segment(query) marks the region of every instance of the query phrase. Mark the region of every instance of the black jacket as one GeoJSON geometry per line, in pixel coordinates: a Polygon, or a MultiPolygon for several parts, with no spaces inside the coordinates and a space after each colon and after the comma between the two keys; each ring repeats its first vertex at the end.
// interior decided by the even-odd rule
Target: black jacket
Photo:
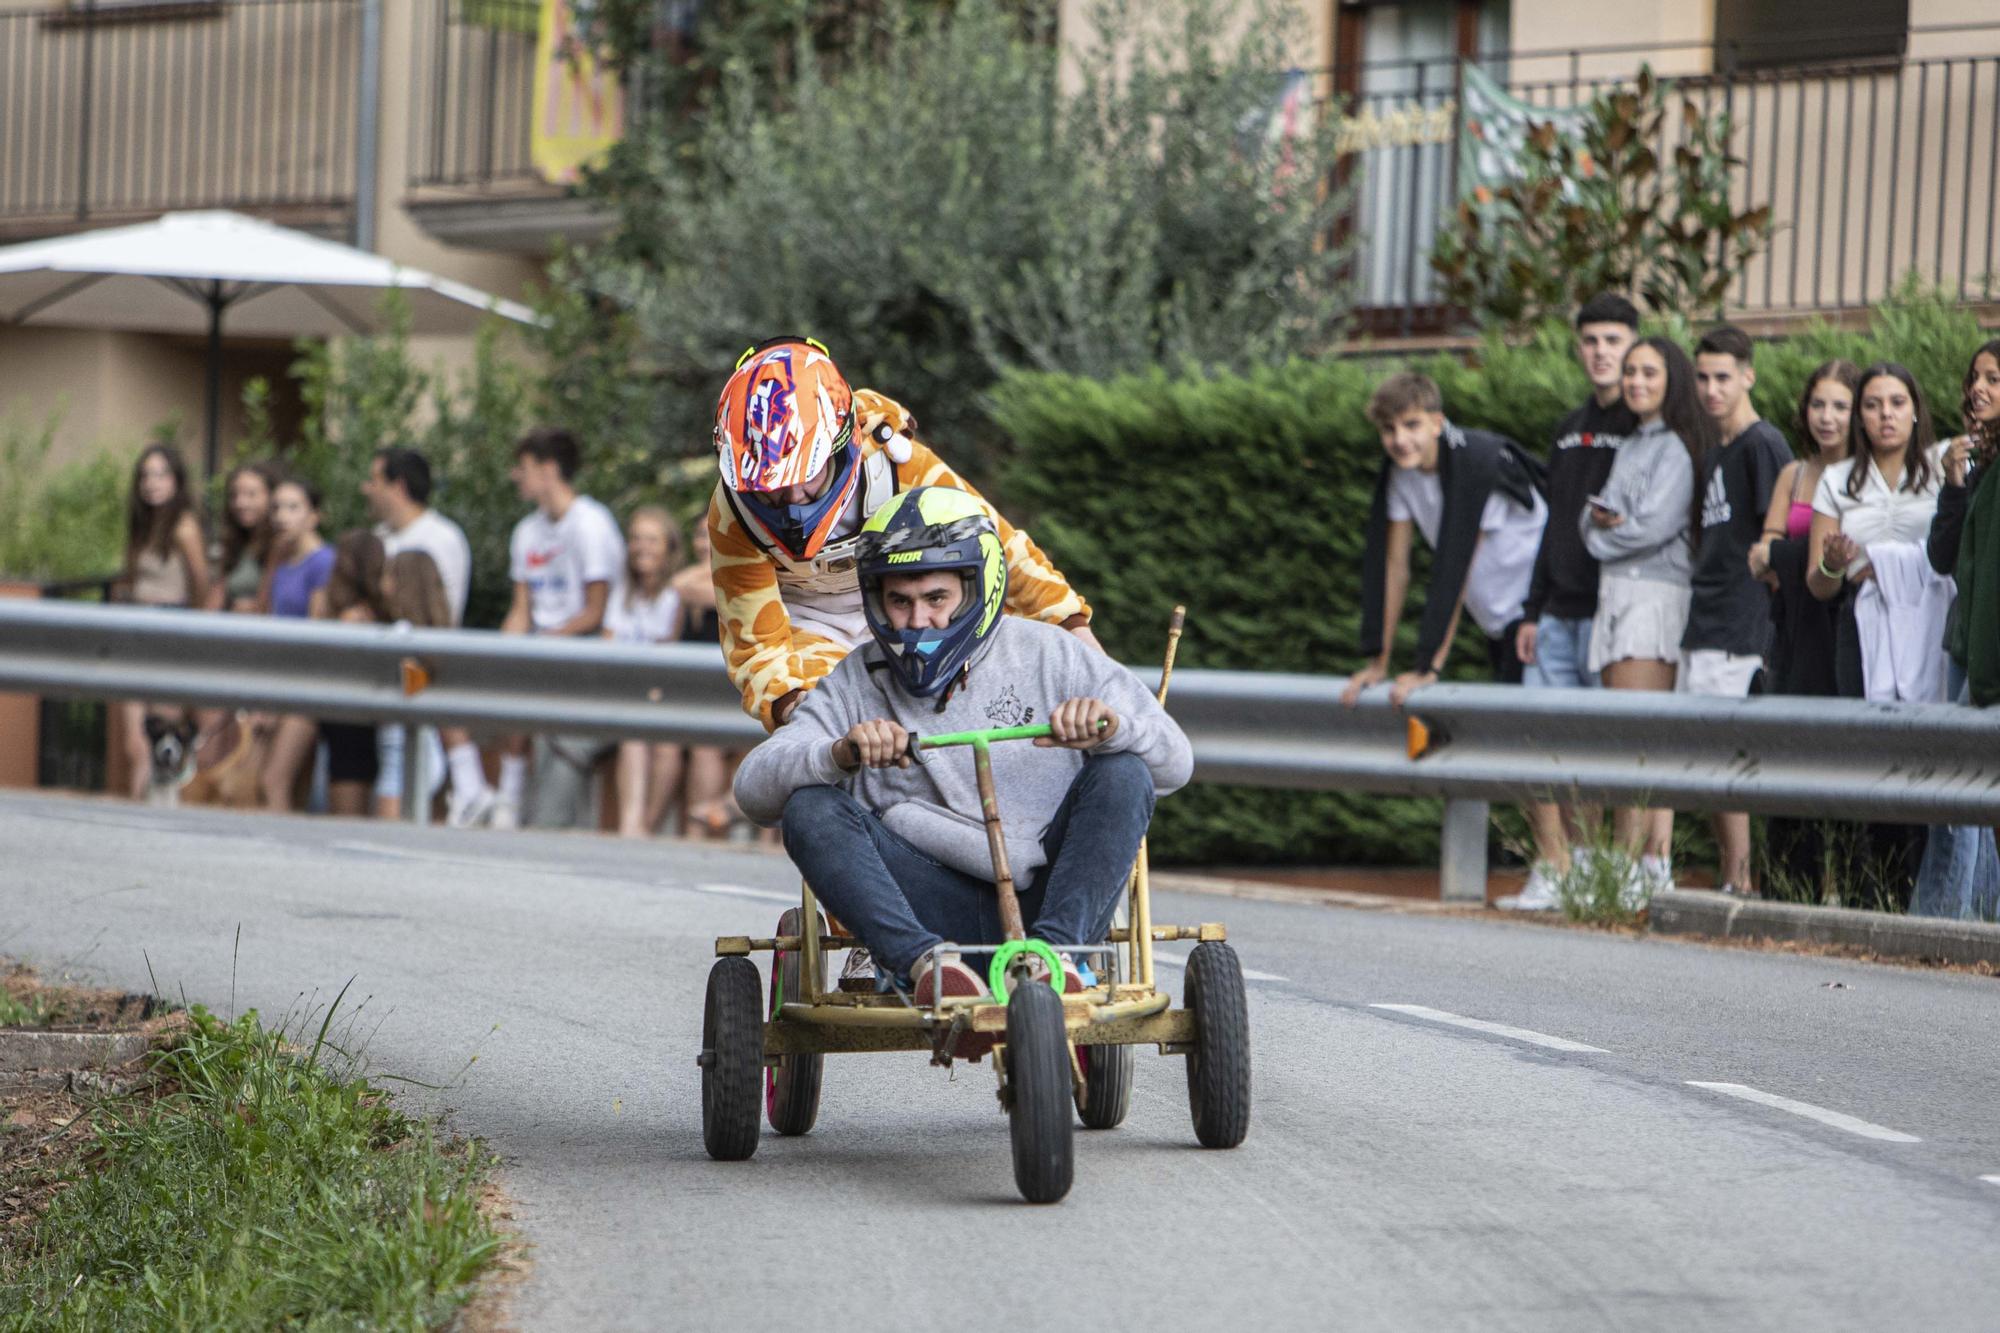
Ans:
{"type": "Polygon", "coordinates": [[[1637,417],[1620,401],[1605,408],[1593,397],[1564,417],[1555,429],[1547,470],[1548,523],[1544,530],[1524,608],[1524,620],[1535,621],[1545,614],[1564,619],[1588,619],[1595,613],[1598,593],[1599,563],[1583,545],[1578,522],[1588,496],[1601,492],[1609,475],[1618,446],[1637,431],[1637,417]]]}
{"type": "MultiPolygon", "coordinates": [[[[1542,466],[1513,441],[1495,433],[1461,429],[1447,421],[1439,448],[1439,477],[1443,500],[1437,543],[1419,631],[1417,665],[1425,670],[1443,645],[1480,535],[1480,523],[1488,500],[1496,490],[1527,509],[1545,485],[1542,466]]],[[[1363,600],[1359,651],[1371,659],[1383,652],[1387,559],[1387,498],[1393,467],[1385,458],[1378,475],[1369,518],[1363,576],[1363,600]]]]}

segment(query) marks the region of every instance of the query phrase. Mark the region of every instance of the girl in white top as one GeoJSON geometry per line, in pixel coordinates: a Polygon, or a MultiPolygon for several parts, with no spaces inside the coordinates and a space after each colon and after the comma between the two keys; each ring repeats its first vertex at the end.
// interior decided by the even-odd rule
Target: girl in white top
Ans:
{"type": "MultiPolygon", "coordinates": [[[[1943,447],[1935,441],[1931,418],[1913,374],[1903,366],[1884,362],[1870,366],[1862,375],[1851,426],[1852,440],[1849,459],[1826,467],[1815,492],[1806,583],[1815,597],[1831,602],[1872,577],[1867,547],[1886,542],[1925,543],[1944,478],[1943,447]]],[[[1843,694],[1860,694],[1855,681],[1842,680],[1843,694]]],[[[1852,618],[1843,615],[1842,635],[1852,618]]]]}
{"type": "MultiPolygon", "coordinates": [[[[683,561],[684,543],[681,528],[666,510],[648,505],[633,512],[625,533],[626,556],[622,573],[606,605],[604,637],[623,644],[646,645],[678,639],[682,620],[680,597],[673,586],[673,577],[683,561]]],[[[668,743],[624,741],[618,750],[619,835],[627,837],[647,837],[659,825],[681,781],[682,747],[668,743]]]]}

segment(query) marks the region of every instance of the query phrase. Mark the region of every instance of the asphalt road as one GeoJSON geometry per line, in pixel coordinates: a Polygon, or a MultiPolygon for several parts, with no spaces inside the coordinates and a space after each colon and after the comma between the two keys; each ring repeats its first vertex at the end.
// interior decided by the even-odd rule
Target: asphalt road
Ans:
{"type": "Polygon", "coordinates": [[[796,882],[784,860],[764,853],[562,835],[458,833],[390,825],[163,811],[56,797],[0,796],[0,952],[136,989],[150,984],[221,1009],[233,1003],[276,1015],[326,1001],[351,975],[375,1068],[450,1088],[413,1095],[500,1151],[536,1261],[516,1311],[524,1329],[1054,1327],[1452,1329],[1992,1329],[2000,1325],[2000,980],[1463,918],[1392,914],[1205,896],[1160,895],[1158,920],[1225,919],[1251,977],[1256,1096],[1250,1140],[1232,1153],[1194,1147],[1179,1061],[1141,1052],[1132,1116],[1119,1131],[1079,1135],[1076,1187],[1059,1207],[1019,1204],[989,1070],[965,1067],[953,1081],[908,1055],[832,1059],[818,1129],[801,1140],[767,1138],[751,1163],[716,1165],[701,1150],[695,1053],[713,935],[767,932],[796,882]]]}

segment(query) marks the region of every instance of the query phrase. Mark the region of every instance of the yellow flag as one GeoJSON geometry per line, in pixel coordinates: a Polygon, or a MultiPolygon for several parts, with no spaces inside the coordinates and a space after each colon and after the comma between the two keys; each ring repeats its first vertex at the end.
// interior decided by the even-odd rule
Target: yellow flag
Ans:
{"type": "Polygon", "coordinates": [[[616,75],[600,69],[597,59],[581,42],[575,15],[578,0],[542,0],[537,41],[530,159],[539,173],[551,183],[565,184],[574,181],[583,167],[596,164],[623,135],[625,123],[624,91],[616,75]]]}

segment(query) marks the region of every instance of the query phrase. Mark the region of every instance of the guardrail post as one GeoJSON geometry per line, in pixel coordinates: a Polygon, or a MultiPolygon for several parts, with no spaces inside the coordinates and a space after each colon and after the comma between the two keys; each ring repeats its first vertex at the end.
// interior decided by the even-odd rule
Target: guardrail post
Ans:
{"type": "Polygon", "coordinates": [[[404,725],[403,775],[404,809],[406,819],[413,824],[422,825],[427,824],[430,810],[428,759],[424,728],[413,722],[404,725]]]}
{"type": "Polygon", "coordinates": [[[1448,799],[1445,803],[1442,827],[1440,876],[1442,901],[1485,904],[1488,872],[1487,846],[1490,808],[1488,801],[1448,799]]]}

